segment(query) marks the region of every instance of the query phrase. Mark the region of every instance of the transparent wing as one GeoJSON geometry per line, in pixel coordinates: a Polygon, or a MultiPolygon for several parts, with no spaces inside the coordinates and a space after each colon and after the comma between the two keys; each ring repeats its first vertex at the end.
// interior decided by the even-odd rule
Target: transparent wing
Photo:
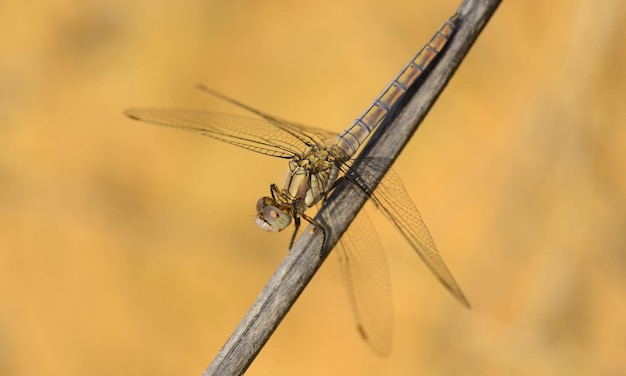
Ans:
{"type": "Polygon", "coordinates": [[[461,303],[468,307],[469,303],[439,254],[435,244],[418,210],[407,192],[398,175],[390,168],[379,185],[373,190],[373,174],[385,169],[390,163],[390,159],[378,158],[361,158],[362,163],[359,169],[360,175],[350,168],[345,176],[363,189],[371,198],[378,208],[398,229],[436,277],[461,303]]]}
{"type": "Polygon", "coordinates": [[[285,120],[270,114],[227,96],[203,85],[197,85],[199,89],[213,96],[232,104],[249,112],[259,116],[275,126],[299,140],[306,145],[310,146],[327,141],[334,140],[338,134],[318,128],[297,124],[297,123],[285,120]]]}
{"type": "Polygon", "coordinates": [[[124,112],[130,118],[154,124],[176,128],[210,137],[251,151],[266,155],[283,158],[290,158],[302,152],[306,146],[301,140],[264,119],[260,119],[224,114],[193,110],[159,109],[130,109],[124,112]]]}
{"type": "Polygon", "coordinates": [[[176,109],[129,109],[124,112],[130,118],[154,124],[176,128],[210,137],[242,148],[262,154],[282,158],[291,158],[296,155],[304,153],[307,148],[317,144],[329,144],[338,134],[317,128],[300,125],[271,115],[203,86],[198,87],[208,93],[256,115],[261,118],[254,118],[196,110],[176,109]]]}
{"type": "Polygon", "coordinates": [[[393,316],[392,299],[389,272],[381,244],[376,231],[364,209],[362,209],[340,240],[337,251],[343,276],[360,334],[374,351],[382,355],[389,354],[392,342],[393,316]]]}

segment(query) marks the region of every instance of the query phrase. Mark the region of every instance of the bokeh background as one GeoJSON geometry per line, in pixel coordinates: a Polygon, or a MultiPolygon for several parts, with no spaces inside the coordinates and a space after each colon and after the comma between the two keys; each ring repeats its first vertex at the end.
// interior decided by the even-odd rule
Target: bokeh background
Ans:
{"type": "MultiPolygon", "coordinates": [[[[456,8],[458,1],[196,1],[1,1],[0,5],[0,375],[199,375],[211,361],[286,253],[289,234],[266,234],[254,225],[254,204],[282,174],[286,162],[253,154],[200,136],[134,122],[122,116],[123,109],[134,106],[198,108],[240,114],[239,110],[193,89],[198,81],[266,111],[294,121],[339,131],[352,122],[456,8]]],[[[422,213],[443,256],[474,308],[468,312],[441,287],[405,242],[380,215],[372,215],[386,248],[394,292],[394,350],[388,358],[377,357],[357,335],[336,260],[331,256],[247,372],[251,375],[552,375],[626,375],[626,4],[622,1],[531,1],[503,3],[395,166],[422,213]]]]}

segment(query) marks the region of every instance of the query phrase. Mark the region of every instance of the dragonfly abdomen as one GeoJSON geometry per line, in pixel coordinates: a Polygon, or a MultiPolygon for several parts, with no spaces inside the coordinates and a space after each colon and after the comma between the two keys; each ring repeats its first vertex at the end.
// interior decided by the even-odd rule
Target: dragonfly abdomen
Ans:
{"type": "Polygon", "coordinates": [[[400,72],[394,79],[382,92],[373,103],[351,126],[338,136],[334,143],[348,158],[352,157],[372,131],[381,124],[393,107],[417,79],[431,64],[444,47],[454,31],[459,17],[455,15],[442,25],[432,38],[400,72]]]}

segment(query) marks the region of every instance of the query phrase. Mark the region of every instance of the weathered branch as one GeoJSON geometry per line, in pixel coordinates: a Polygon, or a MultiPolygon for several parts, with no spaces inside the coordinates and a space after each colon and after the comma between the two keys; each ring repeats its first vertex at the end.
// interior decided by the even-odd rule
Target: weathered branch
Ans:
{"type": "MultiPolygon", "coordinates": [[[[204,375],[239,375],[244,373],[323,262],[326,255],[320,258],[320,253],[322,237],[319,231],[315,232],[310,225],[291,250],[226,343],[204,373],[204,375]]],[[[382,157],[395,160],[430,109],[454,73],[499,4],[501,0],[467,0],[462,3],[457,12],[460,18],[457,30],[434,68],[426,75],[419,88],[397,116],[384,124],[374,133],[360,156],[365,157],[382,157]]],[[[334,226],[328,230],[327,241],[328,249],[332,249],[364,204],[366,197],[352,189],[339,185],[324,204],[317,217],[321,223],[328,223],[331,213],[334,226]]],[[[384,175],[381,171],[381,176],[376,177],[379,182],[384,175]]]]}

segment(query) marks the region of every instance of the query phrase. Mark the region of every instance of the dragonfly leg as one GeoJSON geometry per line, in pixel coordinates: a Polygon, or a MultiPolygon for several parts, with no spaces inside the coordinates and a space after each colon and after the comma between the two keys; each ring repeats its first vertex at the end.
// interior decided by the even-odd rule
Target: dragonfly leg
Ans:
{"type": "Polygon", "coordinates": [[[325,248],[327,231],[324,226],[313,218],[309,216],[302,212],[297,212],[293,214],[294,222],[294,226],[295,228],[291,238],[289,249],[291,249],[295,240],[301,224],[301,218],[303,218],[314,226],[322,232],[323,238],[322,247],[320,251],[320,255],[322,255],[325,248]]]}
{"type": "Polygon", "coordinates": [[[346,177],[342,176],[338,178],[332,183],[330,189],[325,189],[324,194],[322,199],[322,203],[326,201],[334,189],[335,189],[341,180],[342,182],[345,178],[346,177]]]}
{"type": "Polygon", "coordinates": [[[345,176],[341,176],[335,180],[332,185],[330,189],[327,191],[325,199],[327,198],[327,197],[340,183],[341,182],[345,180],[345,176]]]}
{"type": "Polygon", "coordinates": [[[319,229],[322,233],[323,238],[322,241],[322,246],[320,250],[320,257],[322,257],[326,248],[326,244],[327,234],[326,228],[320,223],[313,218],[303,213],[302,212],[302,217],[310,223],[315,227],[319,229]]]}
{"type": "MultiPolygon", "coordinates": [[[[363,178],[354,178],[353,176],[345,175],[335,180],[330,189],[325,193],[324,200],[326,200],[332,191],[341,183],[346,180],[349,181],[354,185],[361,191],[369,197],[371,198],[371,191],[367,187],[364,182],[362,182],[363,178]]],[[[350,175],[356,175],[354,172],[350,175]]]]}
{"type": "Polygon", "coordinates": [[[270,186],[270,192],[273,200],[276,201],[276,194],[280,194],[280,191],[277,185],[273,183],[270,186]]]}
{"type": "Polygon", "coordinates": [[[289,249],[291,249],[295,240],[297,234],[301,223],[300,218],[301,217],[300,213],[294,213],[293,218],[294,216],[294,226],[295,228],[290,241],[289,249]]]}

